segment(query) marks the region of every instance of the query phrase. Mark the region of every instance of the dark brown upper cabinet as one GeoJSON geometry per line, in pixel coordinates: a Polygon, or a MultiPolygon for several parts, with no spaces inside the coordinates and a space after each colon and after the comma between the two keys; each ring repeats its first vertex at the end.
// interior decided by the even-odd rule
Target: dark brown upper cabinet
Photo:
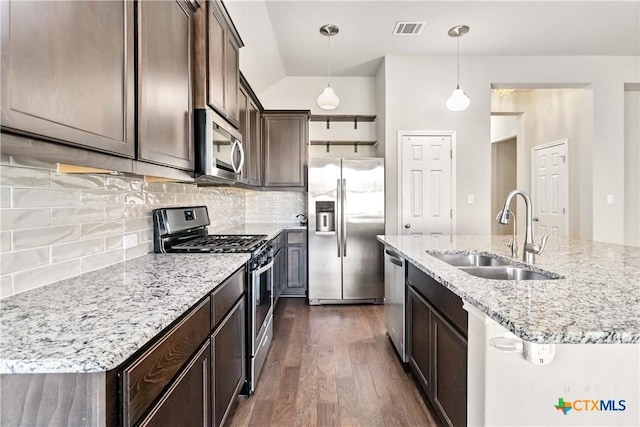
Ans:
{"type": "Polygon", "coordinates": [[[243,176],[247,181],[249,185],[258,187],[262,185],[262,163],[261,159],[262,153],[262,108],[256,96],[242,75],[240,80],[239,103],[239,109],[240,125],[239,129],[243,136],[243,145],[245,156],[245,161],[243,171],[243,176]]]}
{"type": "Polygon", "coordinates": [[[279,188],[285,187],[302,188],[306,187],[309,115],[309,111],[264,111],[263,116],[264,186],[279,188]]]}
{"type": "Polygon", "coordinates": [[[12,2],[2,1],[0,6],[2,35],[1,73],[2,107],[1,120],[3,130],[35,136],[39,138],[93,149],[132,158],[135,154],[134,53],[134,3],[129,1],[94,1],[86,2],[64,1],[30,2],[18,1],[12,2]]]}
{"type": "Polygon", "coordinates": [[[195,9],[194,3],[179,1],[137,1],[138,13],[138,128],[139,133],[138,158],[142,160],[186,170],[193,170],[194,164],[193,133],[192,71],[193,13],[195,9]]]}
{"type": "Polygon", "coordinates": [[[239,127],[239,50],[243,44],[223,4],[218,0],[209,0],[195,15],[196,36],[195,49],[196,63],[195,86],[195,101],[197,108],[203,108],[208,105],[216,110],[228,120],[234,127],[239,127]]]}
{"type": "Polygon", "coordinates": [[[250,156],[248,166],[248,176],[250,185],[258,186],[262,186],[262,113],[260,107],[250,98],[248,104],[249,128],[249,133],[250,137],[249,142],[251,156],[250,156]]]}

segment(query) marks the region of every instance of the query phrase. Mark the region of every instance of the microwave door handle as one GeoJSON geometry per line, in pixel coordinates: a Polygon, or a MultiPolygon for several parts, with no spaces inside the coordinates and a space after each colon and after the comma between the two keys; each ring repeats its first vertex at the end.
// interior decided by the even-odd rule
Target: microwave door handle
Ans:
{"type": "Polygon", "coordinates": [[[232,168],[236,174],[237,172],[238,174],[238,168],[235,163],[235,151],[237,147],[237,140],[233,140],[232,145],[231,143],[230,157],[230,161],[232,168]]]}
{"type": "Polygon", "coordinates": [[[241,173],[244,165],[245,159],[244,149],[241,142],[237,140],[236,141],[238,150],[240,154],[240,158],[239,165],[237,169],[236,173],[241,173]]]}

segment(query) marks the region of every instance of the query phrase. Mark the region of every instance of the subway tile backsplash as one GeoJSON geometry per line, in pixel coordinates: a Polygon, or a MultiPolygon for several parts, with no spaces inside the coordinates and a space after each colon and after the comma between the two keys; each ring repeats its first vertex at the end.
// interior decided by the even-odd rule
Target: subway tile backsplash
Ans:
{"type": "Polygon", "coordinates": [[[251,192],[247,194],[245,201],[245,207],[246,211],[245,216],[247,223],[263,223],[294,222],[298,221],[296,215],[302,213],[306,214],[306,202],[307,198],[306,193],[298,192],[251,192]]]}
{"type": "Polygon", "coordinates": [[[243,223],[296,222],[296,214],[306,212],[306,193],[295,192],[250,191],[224,187],[198,187],[190,184],[147,182],[139,178],[91,174],[58,174],[56,164],[35,159],[10,157],[2,154],[0,161],[0,298],[143,255],[153,251],[152,210],[160,207],[190,205],[207,205],[211,221],[210,232],[214,233],[243,223]],[[123,237],[136,234],[138,245],[124,249],[123,237]]]}

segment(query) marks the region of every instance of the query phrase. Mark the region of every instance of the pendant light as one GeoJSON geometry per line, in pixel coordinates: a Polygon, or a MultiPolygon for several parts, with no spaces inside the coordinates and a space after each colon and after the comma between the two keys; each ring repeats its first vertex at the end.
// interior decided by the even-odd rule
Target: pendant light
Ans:
{"type": "Polygon", "coordinates": [[[459,25],[452,28],[448,31],[448,36],[457,38],[457,84],[456,88],[446,102],[446,107],[451,111],[461,111],[466,109],[470,104],[470,100],[469,98],[460,87],[459,80],[459,41],[461,37],[469,32],[469,27],[465,25],[459,25]]]}
{"type": "Polygon", "coordinates": [[[333,24],[327,24],[320,27],[319,31],[323,35],[328,37],[328,82],[326,87],[317,99],[317,102],[321,109],[326,110],[334,110],[340,104],[340,100],[333,89],[330,85],[331,71],[331,61],[330,38],[339,33],[339,27],[333,24]]]}

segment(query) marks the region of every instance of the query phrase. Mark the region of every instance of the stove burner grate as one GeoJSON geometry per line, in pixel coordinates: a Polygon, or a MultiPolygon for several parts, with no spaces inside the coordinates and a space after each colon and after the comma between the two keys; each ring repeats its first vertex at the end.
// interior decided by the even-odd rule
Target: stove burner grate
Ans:
{"type": "Polygon", "coordinates": [[[226,252],[251,252],[259,247],[266,239],[267,235],[209,235],[195,238],[188,241],[170,246],[174,250],[191,250],[215,252],[223,253],[226,252]]]}

